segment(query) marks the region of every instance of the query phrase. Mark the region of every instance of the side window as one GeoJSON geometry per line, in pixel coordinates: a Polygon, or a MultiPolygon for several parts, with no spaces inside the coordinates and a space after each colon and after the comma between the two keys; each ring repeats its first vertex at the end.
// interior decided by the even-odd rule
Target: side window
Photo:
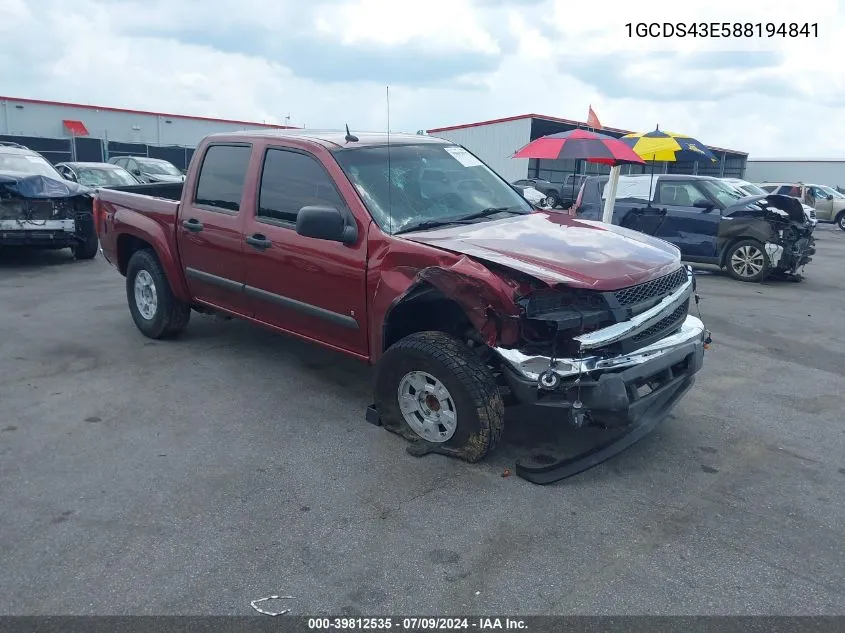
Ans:
{"type": "Polygon", "coordinates": [[[202,160],[194,201],[195,204],[227,211],[239,211],[246,173],[252,149],[251,146],[211,145],[207,150],[202,160]]]}
{"type": "Polygon", "coordinates": [[[260,186],[257,216],[262,218],[294,223],[301,208],[307,206],[330,206],[341,209],[345,205],[324,167],[313,157],[297,152],[278,149],[268,149],[265,157],[260,186]]]}
{"type": "Polygon", "coordinates": [[[664,181],[659,184],[658,203],[666,205],[690,207],[695,205],[699,201],[707,201],[706,197],[693,183],[680,181],[664,181]]]}
{"type": "Polygon", "coordinates": [[[760,185],[760,188],[769,193],[771,193],[775,192],[778,188],[777,186],[769,185],[760,185]]]}

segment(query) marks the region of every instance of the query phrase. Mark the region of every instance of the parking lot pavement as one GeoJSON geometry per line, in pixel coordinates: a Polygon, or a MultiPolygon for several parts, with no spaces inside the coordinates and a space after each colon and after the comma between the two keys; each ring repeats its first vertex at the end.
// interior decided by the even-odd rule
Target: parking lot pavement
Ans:
{"type": "MultiPolygon", "coordinates": [[[[703,270],[698,278],[702,313],[715,339],[696,387],[658,430],[623,454],[574,478],[543,488],[503,474],[515,451],[512,439],[484,463],[471,465],[438,456],[410,457],[402,439],[363,422],[371,375],[365,367],[318,348],[249,326],[196,316],[183,339],[152,342],[139,335],[128,315],[122,278],[101,259],[75,263],[66,252],[0,256],[0,612],[7,614],[248,614],[250,600],[275,593],[297,597],[285,604],[296,614],[453,613],[700,613],[845,614],[845,341],[840,333],[845,304],[845,234],[820,226],[818,253],[802,283],[743,284],[703,270]]],[[[523,425],[557,423],[512,415],[508,438],[523,425]]]]}

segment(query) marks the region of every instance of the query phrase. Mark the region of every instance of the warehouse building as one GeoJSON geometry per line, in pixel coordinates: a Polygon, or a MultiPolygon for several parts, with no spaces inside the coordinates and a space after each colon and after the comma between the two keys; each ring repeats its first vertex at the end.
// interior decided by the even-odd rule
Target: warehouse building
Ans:
{"type": "Polygon", "coordinates": [[[845,159],[813,159],[767,158],[753,159],[749,158],[745,177],[752,182],[801,182],[825,185],[832,187],[845,187],[845,159]]]}
{"type": "Polygon", "coordinates": [[[73,160],[99,162],[115,156],[128,155],[141,155],[164,159],[183,169],[187,167],[195,147],[207,134],[266,128],[287,128],[291,126],[192,116],[109,107],[0,96],[0,140],[19,143],[41,153],[54,163],[73,160]]]}
{"type": "MultiPolygon", "coordinates": [[[[561,184],[567,182],[566,177],[573,174],[609,174],[609,166],[569,160],[523,159],[510,158],[516,151],[533,140],[551,134],[587,127],[587,123],[536,114],[526,114],[506,118],[426,130],[427,134],[443,138],[462,145],[475,154],[510,182],[526,178],[539,178],[561,184]]],[[[655,166],[655,172],[707,175],[744,178],[747,153],[723,148],[708,146],[720,159],[719,163],[665,163],[655,166]]],[[[625,130],[605,127],[595,131],[618,138],[632,132],[625,130]]],[[[651,166],[623,166],[622,173],[649,173],[651,166]]]]}

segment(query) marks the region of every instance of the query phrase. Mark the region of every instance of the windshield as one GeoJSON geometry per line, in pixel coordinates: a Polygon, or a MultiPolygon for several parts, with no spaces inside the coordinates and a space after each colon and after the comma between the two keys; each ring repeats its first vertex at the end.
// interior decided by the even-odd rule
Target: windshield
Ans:
{"type": "Polygon", "coordinates": [[[12,154],[0,153],[0,171],[11,171],[29,175],[39,175],[59,180],[63,180],[62,178],[49,162],[41,156],[22,154],[12,154]]]}
{"type": "Polygon", "coordinates": [[[819,186],[818,188],[822,190],[825,194],[831,195],[835,198],[845,198],[842,194],[831,188],[827,186],[819,186]]]}
{"type": "Polygon", "coordinates": [[[716,180],[699,180],[701,186],[713,197],[726,207],[747,196],[747,194],[728,184],[722,181],[716,180]]]}
{"type": "Polygon", "coordinates": [[[176,176],[180,176],[183,174],[176,167],[167,161],[159,160],[137,160],[143,172],[151,174],[169,175],[176,176]]]}
{"type": "Polygon", "coordinates": [[[522,196],[470,153],[458,146],[433,144],[391,146],[389,157],[387,147],[370,147],[342,150],[335,153],[336,159],[360,195],[377,224],[388,233],[394,234],[413,229],[422,225],[431,225],[477,216],[483,222],[483,217],[501,212],[530,213],[534,209],[522,196]],[[388,165],[390,165],[390,181],[388,185],[388,165]]]}
{"type": "Polygon", "coordinates": [[[79,185],[94,187],[94,186],[127,185],[138,184],[138,180],[134,178],[131,174],[122,168],[93,168],[85,167],[76,169],[79,185]]]}
{"type": "Polygon", "coordinates": [[[767,195],[769,192],[751,183],[744,182],[740,183],[735,183],[734,187],[738,189],[746,195],[752,196],[761,195],[767,195]]]}

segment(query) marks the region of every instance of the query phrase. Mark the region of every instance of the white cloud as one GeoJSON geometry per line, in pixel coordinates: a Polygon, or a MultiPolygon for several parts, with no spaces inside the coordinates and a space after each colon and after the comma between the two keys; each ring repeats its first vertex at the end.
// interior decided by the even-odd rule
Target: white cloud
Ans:
{"type": "Polygon", "coordinates": [[[657,0],[649,3],[613,2],[577,6],[566,0],[525,3],[460,0],[325,0],[311,4],[288,0],[218,0],[212,5],[199,0],[76,0],[39,0],[37,5],[19,0],[0,0],[0,86],[7,95],[281,123],[289,113],[292,123],[316,127],[340,127],[347,122],[358,130],[386,128],[385,84],[391,84],[391,129],[409,131],[533,112],[583,120],[590,103],[606,125],[637,130],[661,128],[692,134],[706,143],[768,155],[844,155],[839,143],[845,132],[845,73],[840,72],[841,44],[845,39],[845,17],[838,1],[821,0],[796,7],[792,0],[712,0],[705,4],[657,0]],[[626,23],[787,22],[818,22],[818,38],[666,39],[627,37],[626,23]],[[771,51],[771,57],[750,57],[753,50],[771,51]]]}

